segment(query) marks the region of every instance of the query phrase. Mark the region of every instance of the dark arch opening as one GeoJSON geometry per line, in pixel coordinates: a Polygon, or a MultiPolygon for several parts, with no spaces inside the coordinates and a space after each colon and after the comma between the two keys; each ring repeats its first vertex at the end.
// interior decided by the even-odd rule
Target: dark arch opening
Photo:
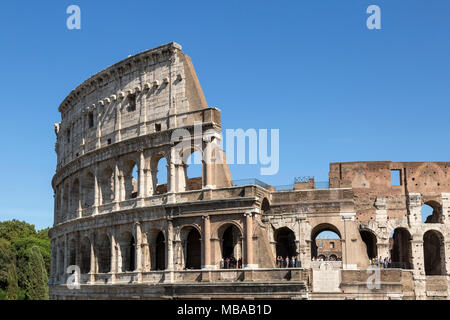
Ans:
{"type": "Polygon", "coordinates": [[[366,230],[360,230],[360,234],[363,242],[365,243],[366,247],[366,251],[369,259],[376,258],[377,256],[377,239],[374,233],[370,231],[366,230]]]}
{"type": "Polygon", "coordinates": [[[270,210],[270,204],[267,198],[264,198],[261,204],[261,211],[264,213],[270,210]]]}
{"type": "Polygon", "coordinates": [[[81,253],[81,262],[80,271],[83,275],[90,272],[91,258],[91,246],[90,242],[88,238],[84,238],[82,242],[81,243],[80,249],[81,253]]]}
{"type": "Polygon", "coordinates": [[[396,268],[411,269],[412,267],[412,255],[411,236],[408,230],[401,228],[396,228],[391,235],[390,242],[391,248],[390,250],[392,263],[392,267],[396,268]]]}
{"type": "Polygon", "coordinates": [[[275,233],[276,249],[276,257],[281,256],[284,260],[287,256],[290,258],[297,255],[295,239],[295,235],[293,231],[286,227],[278,229],[275,233]]]}
{"type": "Polygon", "coordinates": [[[111,264],[111,244],[109,239],[107,235],[103,235],[100,239],[98,247],[98,272],[101,273],[106,273],[110,272],[111,264]]]}
{"type": "Polygon", "coordinates": [[[134,271],[136,267],[136,262],[135,264],[136,256],[136,245],[134,236],[131,233],[127,232],[123,237],[121,245],[122,265],[122,270],[126,272],[129,271],[134,271]]]}
{"type": "Polygon", "coordinates": [[[442,235],[438,231],[430,230],[425,233],[423,237],[424,244],[423,247],[424,251],[424,255],[425,275],[445,275],[445,255],[443,239],[442,235]]]}
{"type": "Polygon", "coordinates": [[[189,233],[186,240],[186,256],[185,269],[201,269],[201,240],[200,233],[194,228],[192,228],[189,233]]]}
{"type": "Polygon", "coordinates": [[[165,239],[164,235],[162,231],[160,231],[157,236],[156,241],[156,260],[156,270],[164,270],[165,268],[165,239]]]}

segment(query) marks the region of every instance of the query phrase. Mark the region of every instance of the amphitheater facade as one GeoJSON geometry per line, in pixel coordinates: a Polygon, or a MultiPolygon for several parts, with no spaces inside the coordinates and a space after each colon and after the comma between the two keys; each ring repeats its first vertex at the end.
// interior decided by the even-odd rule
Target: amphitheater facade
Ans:
{"type": "Polygon", "coordinates": [[[55,124],[57,165],[52,184],[54,191],[54,225],[50,231],[51,247],[50,298],[55,299],[124,299],[229,298],[342,299],[449,299],[450,252],[450,162],[393,162],[389,161],[330,163],[328,187],[319,187],[313,179],[298,181],[290,188],[281,190],[253,179],[244,184],[233,181],[220,142],[222,138],[220,109],[208,106],[190,59],[177,43],[170,43],[127,58],[89,78],[70,93],[60,106],[61,122],[55,124]],[[338,235],[342,258],[338,261],[317,261],[316,237],[323,231],[331,231],[338,235]],[[202,177],[188,177],[188,158],[194,151],[202,154],[202,177]],[[374,257],[391,258],[390,267],[368,272],[369,260],[374,257]],[[79,288],[69,288],[66,283],[74,276],[67,272],[68,266],[79,266],[79,288]],[[297,256],[296,264],[288,268],[277,268],[276,256],[297,256]],[[181,140],[173,140],[176,129],[190,134],[188,147],[179,148],[181,140]],[[167,181],[159,181],[158,163],[166,162],[167,181]],[[426,222],[421,219],[421,207],[426,204],[434,209],[426,222]],[[240,263],[235,268],[225,268],[222,260],[233,257],[240,263]],[[373,273],[377,275],[375,286],[369,286],[373,273]],[[392,174],[398,174],[399,183],[392,183],[392,174]],[[200,135],[195,129],[200,122],[200,135]]]}

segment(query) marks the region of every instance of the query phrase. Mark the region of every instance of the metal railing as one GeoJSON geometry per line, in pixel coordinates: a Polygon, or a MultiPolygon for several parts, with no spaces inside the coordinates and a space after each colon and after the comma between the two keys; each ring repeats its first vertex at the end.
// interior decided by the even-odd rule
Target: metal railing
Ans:
{"type": "Polygon", "coordinates": [[[233,186],[238,186],[253,185],[257,185],[267,189],[269,188],[269,185],[255,178],[250,178],[252,179],[243,179],[233,180],[233,186]]]}

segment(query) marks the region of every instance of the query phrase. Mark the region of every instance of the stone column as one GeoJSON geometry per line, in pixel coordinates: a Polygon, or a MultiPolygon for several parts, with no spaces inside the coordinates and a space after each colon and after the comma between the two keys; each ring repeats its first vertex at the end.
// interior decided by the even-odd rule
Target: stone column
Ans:
{"type": "Polygon", "coordinates": [[[67,277],[67,273],[66,272],[68,267],[69,259],[69,254],[68,241],[68,237],[67,233],[65,234],[64,235],[64,260],[63,273],[63,277],[64,281],[65,281],[67,277]]]}
{"type": "Polygon", "coordinates": [[[175,152],[176,152],[174,147],[171,147],[170,152],[170,161],[168,165],[167,164],[168,170],[168,175],[167,173],[168,179],[168,193],[175,193],[176,191],[176,182],[175,175],[176,177],[175,168],[175,156],[176,158],[175,152]]]}
{"type": "Polygon", "coordinates": [[[174,280],[174,269],[173,248],[173,225],[172,218],[168,218],[167,220],[166,239],[166,265],[165,282],[170,282],[171,284],[174,280]]]}
{"type": "Polygon", "coordinates": [[[111,270],[110,268],[111,276],[111,282],[114,283],[116,282],[116,275],[118,271],[117,268],[118,264],[117,263],[117,246],[115,229],[112,229],[111,234],[111,270]]]}
{"type": "Polygon", "coordinates": [[[137,197],[140,198],[145,197],[145,179],[144,170],[145,162],[144,153],[142,149],[140,149],[139,152],[139,160],[138,171],[139,169],[138,176],[138,193],[137,197]]]}
{"type": "Polygon", "coordinates": [[[426,298],[426,278],[424,266],[423,241],[422,237],[416,237],[416,239],[411,240],[412,253],[413,275],[415,289],[416,299],[418,300],[422,300],[426,298]]]}
{"type": "Polygon", "coordinates": [[[114,210],[119,210],[120,206],[120,204],[119,204],[121,200],[120,195],[120,174],[118,166],[118,162],[116,158],[116,160],[114,170],[114,200],[115,204],[114,206],[114,210]]]}
{"type": "Polygon", "coordinates": [[[250,268],[248,269],[257,268],[257,264],[253,264],[253,233],[252,235],[253,227],[253,213],[251,212],[247,212],[244,214],[245,218],[245,246],[246,250],[245,255],[245,261],[244,268],[250,268]]]}
{"type": "Polygon", "coordinates": [[[443,193],[441,194],[442,200],[442,223],[447,224],[449,224],[450,222],[450,193],[443,193]]]}
{"type": "Polygon", "coordinates": [[[78,195],[79,193],[78,201],[78,205],[77,214],[78,218],[81,218],[82,216],[82,209],[83,211],[82,204],[82,197],[83,199],[82,193],[83,191],[82,186],[82,182],[79,178],[79,188],[78,195]]]}
{"type": "Polygon", "coordinates": [[[135,230],[136,248],[135,255],[136,255],[135,259],[136,263],[136,272],[138,272],[138,280],[137,278],[138,283],[142,283],[142,239],[141,226],[139,222],[135,222],[135,230]]]}
{"type": "Polygon", "coordinates": [[[203,229],[203,240],[204,246],[203,244],[204,250],[204,260],[203,258],[204,263],[202,267],[202,269],[210,269],[212,268],[211,261],[211,244],[210,237],[211,239],[210,228],[210,217],[207,215],[202,216],[204,222],[203,229]]]}
{"type": "Polygon", "coordinates": [[[409,222],[412,226],[416,226],[422,224],[421,208],[422,204],[422,198],[420,193],[409,193],[408,198],[408,208],[409,214],[408,216],[409,222]]]}
{"type": "Polygon", "coordinates": [[[94,215],[98,213],[99,200],[99,196],[98,177],[98,167],[96,164],[94,172],[94,213],[93,213],[94,215]]]}
{"type": "Polygon", "coordinates": [[[306,223],[306,215],[304,214],[300,214],[297,218],[298,225],[299,243],[299,252],[298,261],[300,261],[302,269],[303,268],[310,268],[311,262],[311,251],[310,253],[311,244],[309,240],[308,242],[309,237],[305,236],[310,233],[307,231],[308,227],[306,223]]]}
{"type": "Polygon", "coordinates": [[[93,231],[90,236],[91,251],[90,264],[90,283],[93,284],[95,283],[96,263],[95,250],[95,237],[93,231]]]}
{"type": "Polygon", "coordinates": [[[60,197],[60,208],[58,216],[58,223],[62,222],[63,221],[64,209],[64,199],[65,187],[63,182],[61,183],[60,192],[61,190],[60,197]]]}

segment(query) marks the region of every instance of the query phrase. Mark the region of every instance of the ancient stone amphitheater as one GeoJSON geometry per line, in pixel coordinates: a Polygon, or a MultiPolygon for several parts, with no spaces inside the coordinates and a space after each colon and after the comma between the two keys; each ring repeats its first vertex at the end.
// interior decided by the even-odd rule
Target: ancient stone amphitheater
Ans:
{"type": "Polygon", "coordinates": [[[321,186],[312,179],[300,179],[289,188],[278,188],[253,180],[238,183],[232,180],[226,161],[219,146],[222,138],[220,110],[208,106],[190,59],[177,43],[170,43],[129,57],[94,75],[71,92],[59,107],[62,122],[55,124],[57,167],[52,183],[54,191],[54,225],[50,232],[52,252],[49,295],[54,299],[219,298],[354,299],[447,299],[449,295],[450,249],[450,162],[367,162],[331,163],[328,186],[321,186]],[[327,230],[337,234],[342,257],[339,261],[317,261],[317,235],[327,230]],[[186,160],[194,152],[202,153],[202,178],[188,177],[186,160]],[[391,258],[388,266],[368,272],[369,258],[391,258]],[[297,256],[297,262],[288,268],[277,268],[276,256],[297,256]],[[173,139],[176,129],[190,134],[189,147],[179,148],[181,140],[173,139]],[[74,264],[80,268],[79,288],[66,286],[76,277],[66,269],[74,264]],[[167,163],[167,182],[161,180],[158,166],[161,161],[167,163]],[[423,222],[421,215],[422,205],[430,205],[434,212],[423,222]],[[239,262],[237,266],[226,268],[223,261],[233,256],[239,262]],[[398,183],[393,183],[392,174],[399,176],[398,183]],[[194,127],[200,123],[200,134],[194,127]]]}

